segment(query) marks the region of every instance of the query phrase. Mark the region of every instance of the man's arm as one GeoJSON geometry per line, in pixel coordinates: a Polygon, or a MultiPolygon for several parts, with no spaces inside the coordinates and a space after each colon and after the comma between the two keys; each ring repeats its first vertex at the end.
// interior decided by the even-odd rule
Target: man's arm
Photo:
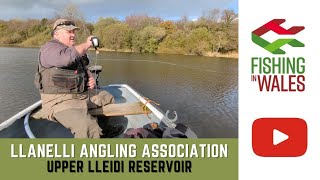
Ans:
{"type": "Polygon", "coordinates": [[[80,53],[78,54],[84,55],[92,45],[91,38],[94,36],[89,36],[86,41],[85,43],[75,46],[75,49],[80,53]]]}
{"type": "Polygon", "coordinates": [[[73,46],[69,47],[61,43],[57,42],[54,41],[54,40],[47,43],[41,48],[40,53],[40,61],[42,66],[46,68],[57,67],[64,67],[69,65],[73,63],[77,59],[84,55],[91,46],[92,45],[91,40],[92,35],[91,37],[90,35],[85,43],[75,46],[73,46]]]}
{"type": "Polygon", "coordinates": [[[40,50],[40,61],[42,66],[46,68],[57,67],[63,67],[67,66],[75,61],[75,59],[79,58],[81,56],[75,48],[76,47],[69,47],[53,40],[45,44],[40,50]]]}

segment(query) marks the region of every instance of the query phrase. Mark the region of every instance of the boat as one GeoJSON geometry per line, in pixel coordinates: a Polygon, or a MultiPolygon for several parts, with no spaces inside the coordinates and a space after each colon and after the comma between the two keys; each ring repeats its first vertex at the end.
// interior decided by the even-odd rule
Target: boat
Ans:
{"type": "MultiPolygon", "coordinates": [[[[175,129],[176,125],[174,122],[177,118],[176,112],[174,112],[176,116],[170,120],[168,117],[169,110],[165,114],[156,104],[156,103],[149,100],[143,96],[127,84],[111,84],[107,86],[102,86],[98,88],[108,91],[115,97],[115,107],[129,107],[142,108],[136,112],[122,112],[108,112],[109,116],[101,115],[104,111],[102,107],[96,114],[99,121],[107,122],[110,126],[121,125],[125,128],[125,132],[115,137],[121,139],[126,131],[137,128],[145,128],[155,123],[160,127],[170,127],[175,129]]],[[[74,137],[70,130],[64,127],[59,123],[41,117],[41,100],[37,102],[18,113],[4,122],[0,124],[0,138],[74,138],[74,137]]]]}

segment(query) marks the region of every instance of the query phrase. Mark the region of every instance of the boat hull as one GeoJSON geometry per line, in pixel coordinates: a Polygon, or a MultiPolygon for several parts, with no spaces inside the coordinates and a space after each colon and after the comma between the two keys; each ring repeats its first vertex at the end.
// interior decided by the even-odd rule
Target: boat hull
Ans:
{"type": "MultiPolygon", "coordinates": [[[[74,137],[70,130],[63,127],[60,123],[41,118],[38,118],[35,114],[41,110],[41,101],[36,103],[17,114],[0,125],[0,138],[72,138],[74,137]],[[30,117],[26,118],[29,113],[30,117]]],[[[115,98],[115,103],[131,103],[140,102],[146,105],[152,112],[148,114],[143,114],[105,117],[107,116],[97,116],[98,121],[102,128],[107,127],[118,125],[122,125],[127,130],[135,128],[139,128],[144,127],[149,124],[154,122],[159,124],[159,126],[170,127],[175,127],[175,124],[167,119],[161,109],[152,103],[148,103],[145,98],[132,88],[125,84],[114,84],[112,85],[100,87],[112,94],[115,98]]],[[[122,134],[118,136],[120,138],[124,135],[122,134]]]]}

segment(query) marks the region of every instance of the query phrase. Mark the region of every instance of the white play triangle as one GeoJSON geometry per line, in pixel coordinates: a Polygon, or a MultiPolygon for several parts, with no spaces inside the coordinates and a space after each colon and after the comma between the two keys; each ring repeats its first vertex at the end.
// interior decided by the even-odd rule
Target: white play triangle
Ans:
{"type": "Polygon", "coordinates": [[[289,136],[285,134],[280,131],[279,131],[276,129],[274,129],[273,132],[273,145],[276,145],[288,139],[289,137],[289,136]]]}

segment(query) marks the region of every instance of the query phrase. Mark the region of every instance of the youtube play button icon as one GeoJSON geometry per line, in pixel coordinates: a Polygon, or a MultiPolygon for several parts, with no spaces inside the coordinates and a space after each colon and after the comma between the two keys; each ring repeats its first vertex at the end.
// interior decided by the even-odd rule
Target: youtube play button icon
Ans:
{"type": "Polygon", "coordinates": [[[306,122],[302,119],[296,118],[261,118],[254,121],[252,128],[252,145],[254,153],[259,156],[268,157],[295,157],[303,155],[307,149],[307,126],[306,122]]]}
{"type": "Polygon", "coordinates": [[[273,145],[277,145],[282,142],[288,139],[289,137],[289,136],[283,133],[282,132],[275,129],[273,131],[273,145]]]}

